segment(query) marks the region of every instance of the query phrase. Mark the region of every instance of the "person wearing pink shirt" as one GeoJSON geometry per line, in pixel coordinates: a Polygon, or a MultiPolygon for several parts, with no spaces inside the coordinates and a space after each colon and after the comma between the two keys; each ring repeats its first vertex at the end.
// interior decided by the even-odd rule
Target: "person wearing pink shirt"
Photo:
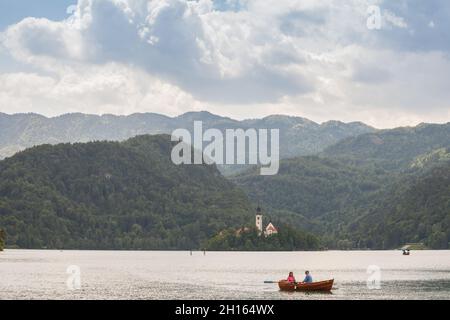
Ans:
{"type": "Polygon", "coordinates": [[[291,283],[296,283],[295,276],[294,278],[293,272],[289,272],[289,277],[288,275],[287,281],[291,283]]]}

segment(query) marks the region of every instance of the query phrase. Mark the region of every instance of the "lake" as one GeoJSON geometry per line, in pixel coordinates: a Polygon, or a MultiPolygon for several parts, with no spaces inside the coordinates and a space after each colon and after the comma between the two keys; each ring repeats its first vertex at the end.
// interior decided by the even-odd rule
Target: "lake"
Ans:
{"type": "Polygon", "coordinates": [[[69,251],[47,250],[6,250],[0,253],[0,299],[450,299],[450,251],[412,251],[410,256],[403,256],[400,251],[333,251],[311,252],[205,252],[198,252],[174,251],[69,251]],[[277,284],[268,284],[263,281],[285,278],[290,270],[300,281],[305,269],[310,270],[314,281],[335,278],[334,289],[331,294],[285,293],[278,290],[277,284]],[[75,275],[68,274],[67,271],[74,271],[75,275]]]}

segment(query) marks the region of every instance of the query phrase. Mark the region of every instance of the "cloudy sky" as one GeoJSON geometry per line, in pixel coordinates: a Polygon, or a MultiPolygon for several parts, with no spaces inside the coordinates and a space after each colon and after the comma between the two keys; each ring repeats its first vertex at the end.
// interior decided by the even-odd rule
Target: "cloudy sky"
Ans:
{"type": "Polygon", "coordinates": [[[128,114],[138,112],[155,112],[173,115],[195,110],[205,110],[239,119],[261,117],[270,114],[285,114],[301,116],[320,122],[332,119],[347,121],[362,121],[380,128],[417,124],[421,122],[450,122],[450,2],[446,0],[334,0],[200,0],[196,1],[170,0],[0,0],[0,113],[33,112],[51,116],[69,112],[128,114]]]}

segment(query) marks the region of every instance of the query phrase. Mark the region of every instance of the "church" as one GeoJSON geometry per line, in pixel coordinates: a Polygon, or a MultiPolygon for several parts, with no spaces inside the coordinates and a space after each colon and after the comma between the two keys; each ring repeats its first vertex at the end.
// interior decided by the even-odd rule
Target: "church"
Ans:
{"type": "Polygon", "coordinates": [[[260,207],[257,208],[256,219],[256,227],[258,231],[259,235],[265,234],[264,235],[265,237],[272,236],[270,235],[278,234],[278,231],[276,227],[270,221],[269,223],[264,230],[263,225],[263,217],[262,212],[260,207]]]}

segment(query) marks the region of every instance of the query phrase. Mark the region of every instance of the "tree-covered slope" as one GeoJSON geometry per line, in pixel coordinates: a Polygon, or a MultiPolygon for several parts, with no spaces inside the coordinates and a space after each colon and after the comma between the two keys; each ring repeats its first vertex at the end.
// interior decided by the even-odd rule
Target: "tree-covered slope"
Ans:
{"type": "Polygon", "coordinates": [[[323,156],[345,159],[358,163],[375,163],[389,170],[408,169],[414,164],[416,158],[430,153],[438,149],[450,147],[450,123],[445,124],[422,124],[416,127],[410,127],[379,131],[374,133],[369,133],[347,138],[325,149],[323,156]]]}
{"type": "Polygon", "coordinates": [[[71,142],[84,142],[100,140],[121,141],[141,134],[169,134],[177,128],[184,128],[193,131],[194,121],[202,121],[204,129],[215,128],[220,130],[241,128],[246,129],[252,128],[259,129],[280,129],[280,150],[282,158],[304,155],[309,155],[320,151],[344,138],[375,131],[376,130],[362,123],[345,123],[334,121],[319,124],[303,118],[278,115],[270,116],[261,119],[245,120],[241,121],[219,116],[204,111],[202,112],[191,112],[175,117],[168,117],[163,115],[152,113],[134,114],[127,116],[104,115],[68,114],[52,118],[34,114],[21,114],[9,115],[0,113],[0,158],[6,157],[26,148],[42,144],[53,144],[71,142]]]}
{"type": "Polygon", "coordinates": [[[45,145],[26,150],[0,162],[0,226],[8,235],[7,245],[28,248],[127,249],[181,249],[198,248],[202,242],[221,230],[253,221],[253,214],[246,196],[231,183],[222,177],[215,166],[199,165],[189,165],[175,166],[170,159],[172,144],[169,136],[141,136],[122,142],[99,142],[71,144],[45,145]]]}
{"type": "Polygon", "coordinates": [[[380,168],[378,164],[366,162],[358,165],[342,160],[314,157],[303,157],[281,161],[279,174],[274,176],[259,176],[257,170],[248,171],[233,178],[236,184],[243,188],[254,202],[261,203],[270,208],[277,218],[308,231],[312,231],[321,237],[326,246],[333,248],[396,248],[407,242],[423,242],[430,247],[440,249],[448,247],[450,232],[450,166],[443,149],[422,160],[421,165],[404,172],[394,172],[380,168]]]}
{"type": "Polygon", "coordinates": [[[379,197],[363,210],[361,217],[349,225],[347,229],[347,233],[340,236],[350,238],[357,244],[374,248],[388,248],[397,246],[404,243],[413,242],[422,242],[429,247],[437,249],[448,249],[450,240],[450,161],[421,171],[417,174],[405,176],[383,190],[379,197]]]}
{"type": "Polygon", "coordinates": [[[386,171],[369,167],[359,167],[347,164],[338,160],[310,156],[284,160],[280,161],[280,168],[278,174],[273,176],[261,176],[256,168],[233,177],[233,181],[247,192],[249,196],[254,202],[258,202],[278,212],[288,212],[295,213],[309,219],[316,219],[331,212],[335,212],[348,205],[360,201],[364,197],[380,189],[383,183],[386,171]]]}

